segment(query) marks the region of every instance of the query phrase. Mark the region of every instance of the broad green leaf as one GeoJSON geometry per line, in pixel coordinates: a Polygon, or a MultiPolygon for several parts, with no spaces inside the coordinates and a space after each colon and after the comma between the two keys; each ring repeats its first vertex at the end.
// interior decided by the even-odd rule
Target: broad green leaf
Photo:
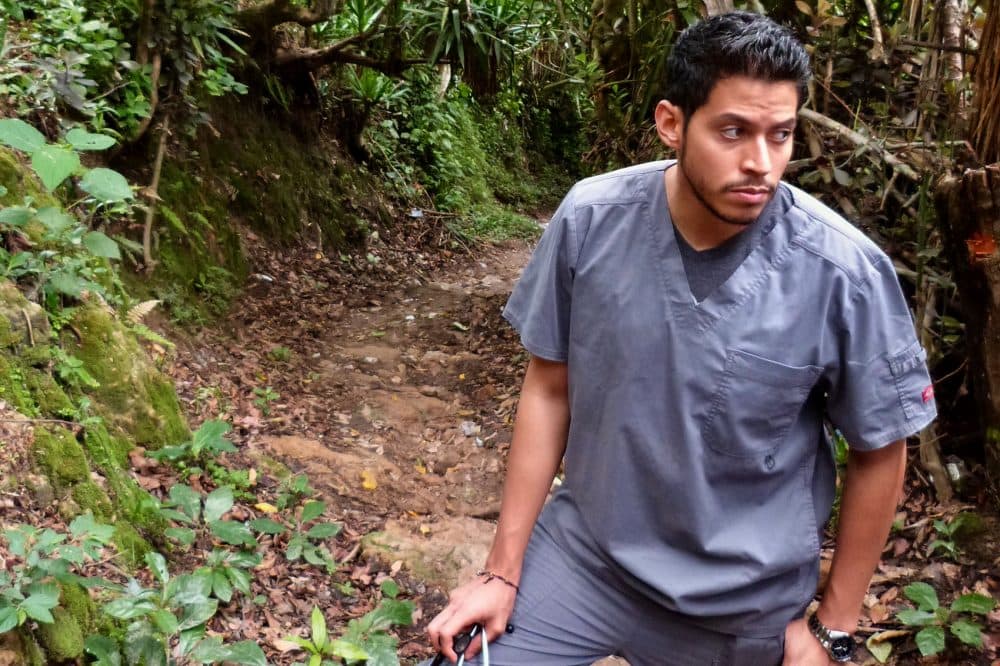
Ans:
{"type": "Polygon", "coordinates": [[[231,600],[233,595],[233,588],[225,572],[223,571],[214,571],[212,578],[212,588],[214,596],[221,601],[228,604],[231,600]]]}
{"type": "Polygon", "coordinates": [[[412,624],[413,603],[409,601],[400,601],[392,599],[383,599],[378,607],[368,613],[363,619],[369,627],[369,631],[383,631],[395,625],[402,625],[407,626],[412,624]]]}
{"type": "Polygon", "coordinates": [[[195,647],[205,636],[205,629],[204,625],[199,625],[183,631],[182,630],[178,644],[177,650],[183,655],[191,653],[195,647]]]}
{"type": "Polygon", "coordinates": [[[175,540],[183,546],[189,546],[193,544],[196,538],[196,533],[193,529],[181,527],[173,527],[163,530],[166,536],[175,540]]]}
{"type": "Polygon", "coordinates": [[[399,666],[397,654],[397,641],[393,636],[383,633],[375,633],[365,638],[361,644],[362,648],[367,652],[369,656],[364,666],[399,666]]]}
{"type": "Polygon", "coordinates": [[[126,179],[118,172],[105,168],[94,168],[87,172],[81,180],[79,187],[102,203],[113,203],[132,199],[134,195],[126,179]]]}
{"type": "Polygon", "coordinates": [[[289,540],[285,553],[286,558],[290,561],[297,561],[302,555],[303,548],[306,543],[305,538],[300,535],[297,535],[289,540]]]}
{"type": "Polygon", "coordinates": [[[222,520],[209,523],[210,530],[215,536],[225,543],[232,545],[237,545],[256,546],[256,541],[251,531],[245,524],[234,521],[220,521],[222,520]]]}
{"type": "Polygon", "coordinates": [[[886,663],[886,661],[891,654],[893,647],[892,643],[887,640],[879,640],[880,634],[874,634],[867,639],[865,645],[868,650],[879,663],[886,663]]]}
{"type": "Polygon", "coordinates": [[[221,520],[222,516],[230,510],[234,504],[234,498],[232,488],[228,486],[224,486],[215,490],[206,497],[204,507],[204,520],[208,523],[221,520]]]}
{"type": "Polygon", "coordinates": [[[101,232],[92,231],[85,234],[82,239],[83,244],[94,256],[121,260],[121,254],[117,242],[101,232]]]}
{"type": "Polygon", "coordinates": [[[897,618],[906,625],[913,626],[925,626],[933,623],[936,619],[936,615],[931,612],[909,609],[905,609],[897,612],[897,618]]]}
{"type": "Polygon", "coordinates": [[[231,568],[226,569],[226,574],[234,588],[245,594],[250,595],[251,574],[241,569],[231,568]]]}
{"type": "Polygon", "coordinates": [[[341,525],[334,523],[320,523],[311,527],[306,533],[309,538],[316,539],[325,539],[335,536],[341,532],[341,525]]]}
{"type": "Polygon", "coordinates": [[[328,636],[325,618],[319,608],[314,606],[311,615],[311,637],[312,641],[318,650],[322,651],[326,644],[328,636]]]}
{"type": "Polygon", "coordinates": [[[326,506],[325,502],[319,501],[309,501],[304,504],[301,516],[301,522],[304,523],[317,518],[322,515],[325,510],[326,506]]]}
{"type": "Polygon", "coordinates": [[[906,586],[903,591],[906,597],[918,605],[918,609],[926,611],[932,611],[938,608],[940,604],[938,598],[936,591],[928,583],[918,582],[906,586]]]}
{"type": "Polygon", "coordinates": [[[145,562],[158,581],[164,586],[170,578],[165,558],[160,553],[150,552],[145,555],[145,562]]]}
{"type": "Polygon", "coordinates": [[[996,601],[990,597],[985,595],[974,593],[959,596],[952,604],[951,607],[952,612],[967,612],[985,615],[991,612],[996,605],[996,601]]]}
{"type": "Polygon", "coordinates": [[[193,435],[191,447],[196,456],[203,450],[213,451],[220,450],[220,447],[228,443],[231,448],[231,444],[222,437],[232,430],[231,425],[223,421],[214,419],[205,421],[193,435]]]}
{"type": "Polygon", "coordinates": [[[200,495],[189,486],[183,484],[179,484],[171,487],[169,494],[171,502],[175,505],[192,520],[197,521],[201,511],[201,500],[200,495]]]}
{"type": "Polygon", "coordinates": [[[344,638],[340,638],[333,641],[328,649],[330,655],[343,659],[349,663],[356,662],[365,662],[369,659],[369,655],[361,646],[354,642],[344,638]]]}
{"type": "Polygon", "coordinates": [[[273,520],[265,518],[250,520],[250,526],[255,530],[261,533],[275,535],[280,534],[287,530],[287,527],[273,520]]]}
{"type": "Polygon", "coordinates": [[[149,601],[138,600],[128,597],[122,597],[114,600],[104,605],[103,609],[106,614],[116,619],[124,620],[128,620],[144,616],[151,612],[157,610],[156,605],[149,601]]]}
{"type": "Polygon", "coordinates": [[[203,602],[188,604],[181,609],[181,616],[179,620],[178,626],[180,630],[190,629],[202,625],[214,616],[218,607],[218,599],[211,599],[203,602]]]}
{"type": "Polygon", "coordinates": [[[0,142],[15,149],[28,153],[32,153],[46,145],[46,140],[43,134],[27,123],[19,119],[0,119],[0,142]]]}
{"type": "Polygon", "coordinates": [[[30,221],[35,214],[30,208],[19,206],[9,207],[0,210],[0,223],[12,226],[22,226],[30,221]]]}
{"type": "Polygon", "coordinates": [[[51,274],[48,281],[49,285],[58,292],[70,296],[79,296],[82,291],[88,288],[89,283],[74,273],[66,270],[58,270],[51,274]]]}
{"type": "Polygon", "coordinates": [[[97,660],[92,663],[96,666],[121,666],[121,657],[117,641],[107,636],[101,635],[92,635],[87,638],[85,642],[85,650],[97,660]]]}
{"type": "Polygon", "coordinates": [[[37,211],[35,216],[46,228],[53,235],[58,235],[75,225],[77,221],[73,216],[68,214],[58,207],[45,207],[37,211]]]}
{"type": "Polygon", "coordinates": [[[262,649],[256,642],[250,640],[246,640],[230,645],[226,646],[227,651],[225,657],[225,661],[248,666],[267,666],[267,661],[262,649]]]}
{"type": "Polygon", "coordinates": [[[981,628],[979,624],[963,619],[959,619],[952,623],[950,627],[950,632],[962,642],[968,645],[980,648],[983,646],[981,628]]]}
{"type": "Polygon", "coordinates": [[[4,633],[18,626],[19,620],[17,607],[11,606],[2,606],[0,609],[0,634],[4,633]]]}
{"type": "Polygon", "coordinates": [[[216,663],[224,661],[227,655],[226,649],[221,638],[217,637],[209,637],[198,642],[190,653],[190,658],[199,663],[206,664],[216,663]]]}
{"type": "Polygon", "coordinates": [[[32,585],[29,596],[19,604],[20,609],[24,611],[31,618],[41,622],[53,623],[54,619],[51,613],[51,609],[55,608],[58,604],[60,592],[58,586],[54,584],[32,585]]]}
{"type": "Polygon", "coordinates": [[[939,626],[930,626],[925,628],[918,632],[915,638],[916,645],[923,656],[928,656],[940,653],[945,649],[945,634],[943,628],[939,626]]]}
{"type": "Polygon", "coordinates": [[[123,641],[125,663],[132,665],[142,663],[146,666],[167,666],[166,646],[152,632],[152,625],[140,622],[130,626],[123,641]]]}
{"type": "Polygon", "coordinates": [[[166,595],[173,607],[177,608],[204,602],[208,600],[211,594],[211,577],[196,574],[184,574],[174,577],[167,586],[166,595]]]}
{"type": "Polygon", "coordinates": [[[57,145],[46,145],[32,153],[31,160],[32,167],[48,191],[53,191],[67,178],[81,167],[79,155],[71,149],[57,145]]]}
{"type": "Polygon", "coordinates": [[[175,615],[170,610],[161,609],[150,614],[150,617],[157,630],[164,634],[170,635],[178,631],[178,621],[175,615]]]}
{"type": "Polygon", "coordinates": [[[83,151],[98,150],[104,150],[112,146],[116,143],[115,139],[107,135],[91,133],[79,128],[74,128],[67,133],[65,138],[75,149],[83,151]]]}

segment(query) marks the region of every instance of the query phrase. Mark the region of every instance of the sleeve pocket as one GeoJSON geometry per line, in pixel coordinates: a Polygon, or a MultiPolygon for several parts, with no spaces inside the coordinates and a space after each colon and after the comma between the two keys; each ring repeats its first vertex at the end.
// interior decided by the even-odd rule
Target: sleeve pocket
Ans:
{"type": "Polygon", "coordinates": [[[915,342],[902,352],[888,358],[888,365],[894,381],[905,417],[909,420],[917,419],[924,415],[930,410],[936,409],[934,402],[933,387],[926,366],[926,351],[920,346],[919,342],[915,342]]]}

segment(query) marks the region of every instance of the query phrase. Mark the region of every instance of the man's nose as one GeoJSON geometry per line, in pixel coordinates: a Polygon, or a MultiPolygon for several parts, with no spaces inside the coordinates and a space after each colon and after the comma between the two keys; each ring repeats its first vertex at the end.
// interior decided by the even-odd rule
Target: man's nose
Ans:
{"type": "Polygon", "coordinates": [[[743,169],[748,172],[760,175],[764,175],[770,172],[772,167],[770,152],[765,137],[760,137],[748,144],[746,153],[743,160],[743,169]]]}

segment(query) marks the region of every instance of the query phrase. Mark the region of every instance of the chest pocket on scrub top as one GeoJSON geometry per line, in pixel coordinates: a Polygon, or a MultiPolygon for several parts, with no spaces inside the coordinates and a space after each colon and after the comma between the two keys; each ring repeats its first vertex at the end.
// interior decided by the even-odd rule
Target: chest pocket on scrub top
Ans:
{"type": "Polygon", "coordinates": [[[709,448],[719,454],[736,458],[748,458],[775,451],[785,437],[821,372],[821,368],[814,366],[790,366],[732,348],[728,353],[722,380],[714,395],[702,427],[703,439],[709,448]]]}

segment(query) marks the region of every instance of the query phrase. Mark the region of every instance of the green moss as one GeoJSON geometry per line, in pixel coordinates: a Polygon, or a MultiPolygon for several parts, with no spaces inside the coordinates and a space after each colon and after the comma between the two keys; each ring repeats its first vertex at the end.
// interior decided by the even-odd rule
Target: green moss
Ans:
{"type": "Polygon", "coordinates": [[[100,522],[107,522],[112,520],[114,512],[111,502],[106,493],[93,481],[86,481],[74,485],[71,492],[72,497],[79,506],[82,512],[90,511],[100,522]]]}
{"type": "Polygon", "coordinates": [[[87,426],[84,436],[84,446],[89,453],[92,461],[102,472],[106,473],[114,469],[124,469],[128,462],[128,453],[132,447],[124,439],[112,437],[103,423],[96,423],[87,426]]]}
{"type": "Polygon", "coordinates": [[[116,524],[112,542],[115,546],[129,568],[137,568],[142,565],[145,555],[152,550],[149,545],[136,529],[129,524],[122,522],[116,524]]]}
{"type": "Polygon", "coordinates": [[[35,428],[34,439],[34,447],[35,459],[55,486],[59,488],[65,488],[74,484],[89,480],[89,469],[83,449],[69,430],[63,427],[50,427],[35,428]]]}
{"type": "Polygon", "coordinates": [[[52,612],[56,622],[51,624],[43,623],[39,624],[38,634],[42,645],[45,650],[50,664],[66,661],[75,660],[83,655],[84,649],[84,632],[80,625],[70,612],[62,608],[57,608],[52,612]]]}
{"type": "Polygon", "coordinates": [[[21,205],[25,196],[31,196],[36,207],[55,205],[56,201],[41,185],[26,162],[22,162],[15,152],[0,145],[0,184],[8,190],[7,194],[0,198],[0,206],[21,205]]]}
{"type": "Polygon", "coordinates": [[[19,412],[27,416],[35,416],[39,413],[32,395],[26,386],[25,371],[17,360],[5,354],[0,353],[0,399],[5,401],[19,412]]]}
{"type": "Polygon", "coordinates": [[[68,584],[62,584],[60,604],[78,623],[85,630],[92,628],[97,615],[96,605],[87,590],[80,585],[68,584]]]}
{"type": "Polygon", "coordinates": [[[108,313],[96,305],[78,309],[73,321],[82,338],[66,336],[65,341],[69,351],[83,362],[85,368],[99,383],[98,387],[86,390],[94,398],[95,408],[114,430],[127,434],[129,439],[148,448],[156,448],[186,440],[190,434],[176,398],[172,385],[152,365],[134,337],[108,313]]]}
{"type": "Polygon", "coordinates": [[[25,373],[25,384],[38,408],[38,412],[44,416],[57,417],[72,417],[76,412],[75,407],[65,393],[48,372],[33,368],[26,368],[25,373]]]}

